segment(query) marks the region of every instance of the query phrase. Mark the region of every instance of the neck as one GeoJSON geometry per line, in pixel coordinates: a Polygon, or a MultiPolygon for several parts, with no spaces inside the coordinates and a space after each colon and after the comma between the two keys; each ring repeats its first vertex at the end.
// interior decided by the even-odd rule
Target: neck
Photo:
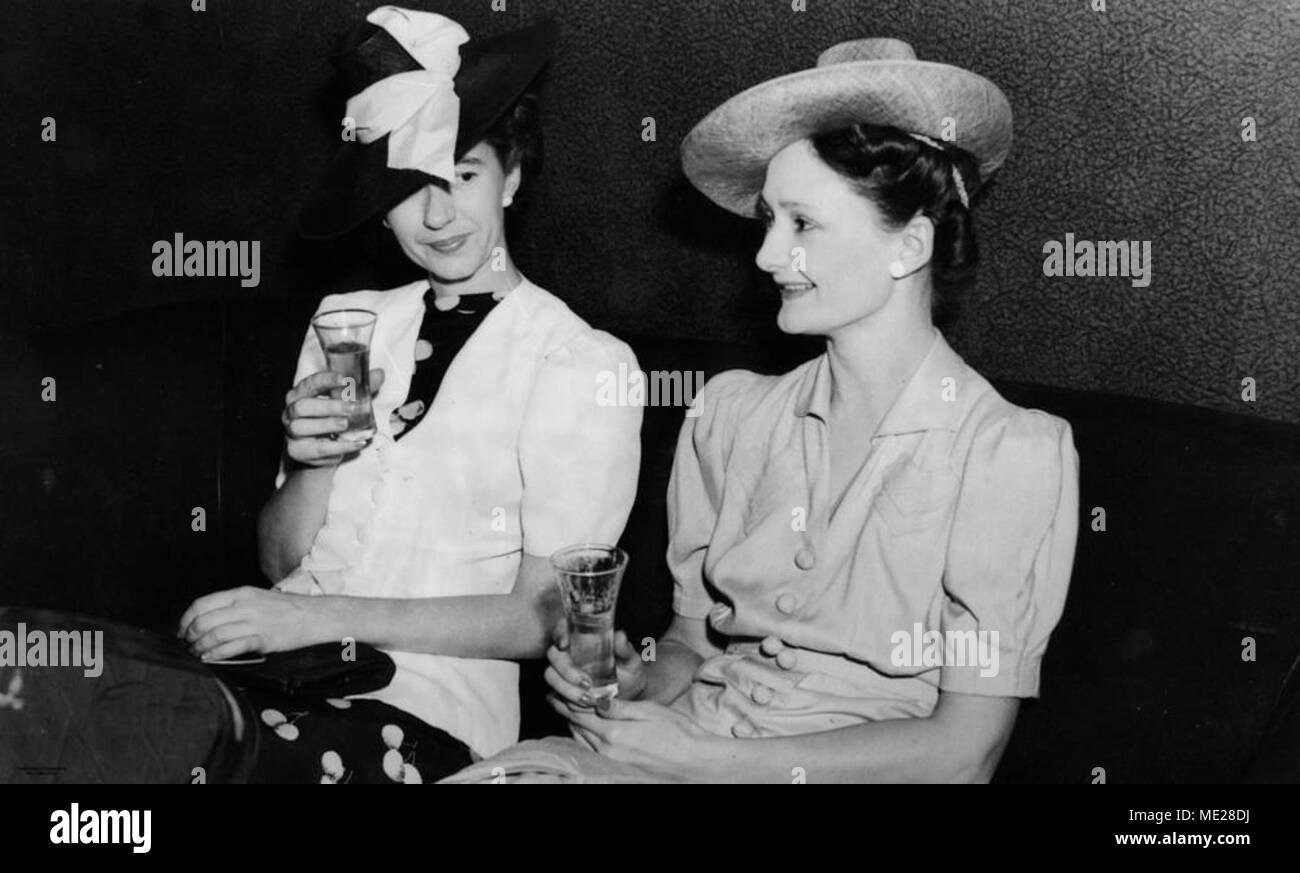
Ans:
{"type": "Polygon", "coordinates": [[[828,363],[832,382],[831,411],[878,421],[893,402],[925,356],[937,332],[929,315],[929,295],[920,293],[920,288],[898,288],[889,303],[875,314],[838,330],[827,338],[828,363]]]}
{"type": "Polygon", "coordinates": [[[504,268],[500,270],[491,270],[491,260],[485,263],[472,275],[463,279],[451,281],[442,280],[431,273],[427,274],[430,286],[436,298],[441,299],[445,298],[488,293],[503,295],[517,287],[523,278],[507,251],[504,256],[504,268]]]}

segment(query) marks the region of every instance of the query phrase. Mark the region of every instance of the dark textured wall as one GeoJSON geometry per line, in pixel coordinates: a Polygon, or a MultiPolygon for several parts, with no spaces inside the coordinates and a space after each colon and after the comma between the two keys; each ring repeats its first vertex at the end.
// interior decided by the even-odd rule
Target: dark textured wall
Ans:
{"type": "MultiPolygon", "coordinates": [[[[475,34],[553,13],[563,24],[562,49],[546,90],[548,165],[518,247],[526,269],[603,328],[756,343],[770,336],[774,302],[753,271],[754,228],[709,206],[681,181],[676,149],[682,136],[711,106],[745,86],[810,64],[828,44],[852,36],[889,35],[912,41],[921,57],[956,62],[985,74],[1004,87],[1017,114],[1014,154],[979,210],[985,268],[953,341],[987,374],[1167,399],[1300,422],[1300,303],[1296,291],[1300,52],[1300,5],[1292,0],[1108,0],[1104,13],[1082,0],[806,0],[806,12],[792,11],[790,0],[508,0],[506,13],[492,12],[490,0],[410,1],[412,5],[448,12],[475,34]],[[1083,238],[1151,240],[1155,270],[1150,287],[1134,289],[1126,279],[1044,278],[1042,244],[1068,232],[1083,238]],[[1239,135],[1243,116],[1256,118],[1259,141],[1246,144],[1239,135]],[[1239,383],[1248,375],[1258,382],[1258,402],[1243,403],[1239,383]],[[645,116],[656,118],[657,142],[640,138],[645,116]]],[[[308,310],[322,292],[377,281],[351,248],[294,243],[291,214],[331,150],[339,106],[330,102],[325,56],[337,37],[375,2],[208,0],[206,12],[192,12],[189,0],[4,0],[0,5],[0,88],[7,123],[0,135],[0,280],[7,300],[0,330],[17,333],[198,299],[222,298],[228,331],[272,307],[308,310]],[[262,285],[242,290],[237,281],[153,277],[150,244],[180,231],[189,238],[261,240],[262,285]],[[58,142],[40,142],[40,119],[57,118],[58,142]]],[[[275,362],[288,378],[293,349],[275,362]]]]}

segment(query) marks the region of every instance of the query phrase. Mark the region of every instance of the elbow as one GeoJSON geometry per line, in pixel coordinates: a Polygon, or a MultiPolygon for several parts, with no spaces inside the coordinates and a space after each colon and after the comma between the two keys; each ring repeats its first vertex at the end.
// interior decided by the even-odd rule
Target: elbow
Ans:
{"type": "Polygon", "coordinates": [[[264,576],[273,584],[278,582],[291,573],[301,561],[301,556],[295,560],[284,546],[282,537],[276,535],[275,520],[269,503],[260,513],[258,521],[258,547],[259,567],[264,576]]]}
{"type": "Polygon", "coordinates": [[[961,784],[986,784],[990,783],[996,771],[1006,744],[1005,738],[992,744],[975,747],[958,748],[956,755],[948,759],[943,772],[936,781],[961,784]]]}
{"type": "Polygon", "coordinates": [[[974,760],[960,760],[952,763],[948,769],[947,777],[938,781],[954,784],[989,784],[996,770],[996,759],[981,758],[974,760]]]}

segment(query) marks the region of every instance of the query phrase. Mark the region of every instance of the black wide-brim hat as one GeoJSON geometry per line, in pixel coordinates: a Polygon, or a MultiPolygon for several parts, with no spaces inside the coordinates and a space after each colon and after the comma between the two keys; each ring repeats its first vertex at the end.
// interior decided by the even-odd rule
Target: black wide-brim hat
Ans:
{"type": "MultiPolygon", "coordinates": [[[[484,39],[471,39],[460,47],[460,65],[453,82],[460,106],[455,155],[457,159],[474,146],[524,92],[553,55],[559,26],[550,18],[522,29],[484,39]]],[[[321,181],[298,216],[299,232],[308,239],[331,239],[347,234],[380,215],[430,183],[447,186],[451,182],[415,169],[395,169],[387,167],[388,134],[369,143],[346,141],[332,159],[321,181]]],[[[332,59],[348,94],[353,95],[392,75],[424,69],[385,29],[367,22],[350,34],[340,52],[332,59]]]]}

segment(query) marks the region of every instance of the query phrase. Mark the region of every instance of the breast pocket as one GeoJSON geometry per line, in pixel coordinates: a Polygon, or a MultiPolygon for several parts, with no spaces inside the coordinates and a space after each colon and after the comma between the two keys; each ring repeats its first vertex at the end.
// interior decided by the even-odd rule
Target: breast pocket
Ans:
{"type": "Polygon", "coordinates": [[[958,490],[959,477],[945,470],[929,470],[921,468],[908,460],[903,460],[890,469],[883,481],[874,508],[889,529],[897,533],[906,533],[939,527],[950,512],[958,490]]]}

